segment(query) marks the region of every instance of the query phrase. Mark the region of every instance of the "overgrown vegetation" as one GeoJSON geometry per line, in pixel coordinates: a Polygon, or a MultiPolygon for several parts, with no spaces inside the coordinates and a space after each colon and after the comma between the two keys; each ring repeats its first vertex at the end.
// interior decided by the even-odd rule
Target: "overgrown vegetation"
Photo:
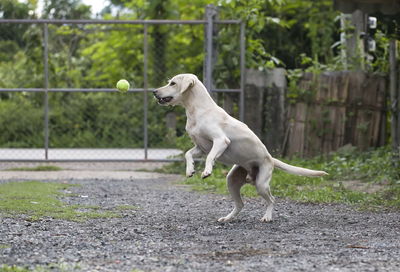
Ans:
{"type": "Polygon", "coordinates": [[[58,198],[75,196],[64,191],[76,185],[47,182],[31,181],[26,182],[10,182],[0,184],[0,213],[6,216],[25,215],[30,220],[38,220],[45,217],[75,221],[79,221],[96,218],[107,218],[120,216],[118,212],[110,211],[98,211],[99,207],[79,205],[67,205],[58,198]]]}
{"type": "MultiPolygon", "coordinates": [[[[305,159],[295,158],[285,161],[291,164],[308,168],[326,170],[330,175],[323,178],[310,178],[291,175],[279,170],[275,170],[271,182],[271,188],[273,195],[302,202],[321,203],[339,203],[354,204],[366,208],[386,207],[400,209],[400,176],[391,166],[391,160],[389,148],[385,147],[365,152],[359,152],[350,146],[328,156],[305,159]],[[347,185],[349,181],[356,181],[366,187],[374,185],[380,188],[372,192],[357,190],[347,185]]],[[[194,177],[185,179],[184,183],[192,186],[195,190],[223,194],[228,194],[225,177],[229,170],[226,166],[216,163],[212,176],[203,180],[198,173],[194,177]]],[[[176,162],[159,170],[163,172],[185,174],[185,163],[176,162]]],[[[259,196],[252,185],[245,185],[241,191],[243,196],[252,197],[259,196]]],[[[196,168],[200,174],[204,166],[199,161],[196,168]]]]}

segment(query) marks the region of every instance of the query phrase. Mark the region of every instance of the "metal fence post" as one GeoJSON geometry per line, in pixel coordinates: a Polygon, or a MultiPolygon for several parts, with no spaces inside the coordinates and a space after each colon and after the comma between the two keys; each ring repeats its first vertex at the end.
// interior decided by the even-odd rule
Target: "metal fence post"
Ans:
{"type": "Polygon", "coordinates": [[[241,74],[240,83],[240,100],[239,105],[240,103],[239,110],[239,117],[241,121],[244,121],[244,98],[245,78],[246,74],[245,61],[245,51],[246,53],[245,44],[245,23],[242,21],[240,24],[240,76],[241,74]]]}
{"type": "Polygon", "coordinates": [[[148,39],[147,41],[148,33],[148,25],[144,23],[144,31],[143,36],[144,34],[143,43],[144,57],[143,78],[144,82],[143,83],[144,89],[143,93],[144,97],[144,115],[143,119],[144,127],[144,159],[147,160],[148,158],[148,105],[148,99],[147,95],[148,87],[148,79],[147,75],[148,65],[148,39]]]}
{"type": "Polygon", "coordinates": [[[213,67],[212,63],[213,41],[213,37],[214,17],[217,13],[216,7],[214,5],[210,4],[206,6],[206,19],[207,23],[206,32],[206,54],[205,65],[204,70],[205,68],[204,78],[205,86],[210,93],[212,90],[212,73],[213,67]]]}
{"type": "Polygon", "coordinates": [[[48,25],[46,22],[44,25],[44,86],[45,90],[44,101],[44,138],[45,156],[45,160],[48,160],[48,156],[49,136],[49,118],[48,113],[49,115],[48,94],[49,83],[48,74],[48,25]]]}

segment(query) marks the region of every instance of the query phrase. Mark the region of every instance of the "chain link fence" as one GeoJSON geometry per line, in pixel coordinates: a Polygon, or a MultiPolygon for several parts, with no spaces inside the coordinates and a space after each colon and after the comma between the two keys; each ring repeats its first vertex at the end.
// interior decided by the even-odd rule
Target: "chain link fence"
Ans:
{"type": "Polygon", "coordinates": [[[151,90],[165,84],[169,78],[180,73],[194,73],[204,82],[215,98],[233,115],[239,118],[243,117],[244,24],[236,20],[217,21],[212,16],[206,20],[183,21],[159,20],[116,21],[107,20],[0,20],[0,30],[13,29],[14,35],[1,35],[0,47],[10,49],[9,53],[0,55],[0,157],[0,161],[165,161],[180,160],[179,156],[182,152],[179,142],[184,136],[185,117],[183,109],[160,107],[153,99],[151,90]],[[114,85],[122,77],[131,82],[131,89],[125,95],[116,91],[114,85]]]}

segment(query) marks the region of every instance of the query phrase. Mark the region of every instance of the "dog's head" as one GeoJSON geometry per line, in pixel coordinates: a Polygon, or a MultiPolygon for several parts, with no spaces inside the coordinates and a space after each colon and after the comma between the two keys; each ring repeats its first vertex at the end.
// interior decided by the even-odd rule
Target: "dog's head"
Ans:
{"type": "Polygon", "coordinates": [[[153,91],[154,96],[157,100],[160,105],[176,105],[180,103],[185,92],[192,88],[198,80],[196,76],[192,74],[180,74],[175,76],[170,80],[169,79],[168,84],[153,91]]]}

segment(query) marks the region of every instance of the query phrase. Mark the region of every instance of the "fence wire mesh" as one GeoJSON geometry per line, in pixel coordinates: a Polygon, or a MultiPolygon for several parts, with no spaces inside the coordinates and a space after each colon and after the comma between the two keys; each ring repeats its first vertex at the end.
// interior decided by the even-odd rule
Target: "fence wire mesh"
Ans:
{"type": "MultiPolygon", "coordinates": [[[[184,110],[180,108],[160,107],[154,100],[150,91],[155,88],[166,84],[168,79],[179,73],[194,73],[203,81],[204,61],[207,52],[205,46],[205,22],[187,23],[171,22],[139,22],[122,24],[83,22],[44,23],[26,22],[5,23],[0,21],[1,30],[9,29],[22,35],[1,35],[0,48],[13,47],[13,54],[1,54],[0,74],[5,75],[0,81],[0,161],[36,161],[47,160],[52,161],[107,160],[138,161],[145,160],[160,161],[176,159],[181,152],[184,132],[185,120],[184,110]],[[129,79],[132,89],[126,94],[117,93],[114,88],[116,81],[121,78],[129,79]]],[[[216,56],[214,64],[215,75],[220,79],[215,82],[214,89],[221,88],[225,91],[241,88],[240,75],[240,54],[244,52],[240,47],[238,21],[232,26],[228,24],[217,24],[224,35],[233,35],[220,39],[214,37],[215,48],[221,53],[216,56]]],[[[239,92],[226,97],[233,97],[229,103],[220,95],[221,104],[230,104],[232,114],[238,116],[239,92]]]]}

